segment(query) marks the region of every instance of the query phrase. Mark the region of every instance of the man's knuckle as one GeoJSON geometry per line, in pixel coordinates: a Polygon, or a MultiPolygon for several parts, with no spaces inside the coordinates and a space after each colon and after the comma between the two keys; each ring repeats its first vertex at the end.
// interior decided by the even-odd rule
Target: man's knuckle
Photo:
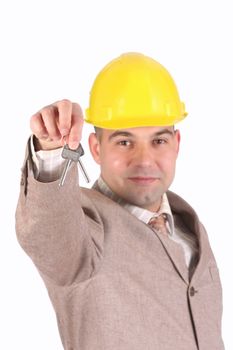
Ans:
{"type": "Polygon", "coordinates": [[[30,127],[33,128],[34,128],[36,122],[36,118],[33,116],[31,116],[30,121],[30,127]]]}
{"type": "Polygon", "coordinates": [[[30,127],[32,131],[37,131],[41,129],[42,129],[41,123],[40,119],[38,115],[33,115],[32,117],[31,115],[30,122],[30,127]]]}
{"type": "Polygon", "coordinates": [[[77,103],[73,103],[73,108],[74,116],[75,116],[80,119],[82,120],[83,118],[83,112],[81,106],[77,103]]]}
{"type": "Polygon", "coordinates": [[[58,101],[58,107],[61,108],[66,109],[70,108],[71,104],[72,104],[70,100],[66,99],[61,99],[63,100],[58,101]]]}
{"type": "Polygon", "coordinates": [[[42,109],[40,112],[43,118],[50,118],[54,117],[55,113],[54,115],[54,108],[52,106],[48,106],[43,108],[42,109]]]}
{"type": "Polygon", "coordinates": [[[33,123],[38,121],[39,117],[38,113],[37,113],[33,115],[32,115],[30,119],[30,123],[33,123]]]}

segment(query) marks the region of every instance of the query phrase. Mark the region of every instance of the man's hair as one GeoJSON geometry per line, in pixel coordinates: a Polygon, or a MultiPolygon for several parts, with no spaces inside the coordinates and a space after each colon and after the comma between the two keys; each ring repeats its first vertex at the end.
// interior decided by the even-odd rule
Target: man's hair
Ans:
{"type": "Polygon", "coordinates": [[[98,140],[100,141],[101,139],[102,132],[102,128],[101,128],[94,126],[94,129],[98,140]]]}

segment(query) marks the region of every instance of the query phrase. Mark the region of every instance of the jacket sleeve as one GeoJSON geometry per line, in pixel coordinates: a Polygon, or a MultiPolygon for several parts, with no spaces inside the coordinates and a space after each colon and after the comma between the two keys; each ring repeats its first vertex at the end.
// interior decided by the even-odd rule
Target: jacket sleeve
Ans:
{"type": "Polygon", "coordinates": [[[28,144],[22,172],[20,193],[16,213],[16,232],[19,243],[36,265],[43,277],[54,283],[64,286],[90,278],[98,268],[102,256],[103,226],[97,210],[95,206],[92,202],[80,188],[78,184],[78,174],[76,165],[72,166],[68,173],[66,181],[64,186],[59,187],[59,181],[44,183],[38,181],[34,178],[32,169],[33,165],[31,158],[30,149],[28,144]]]}

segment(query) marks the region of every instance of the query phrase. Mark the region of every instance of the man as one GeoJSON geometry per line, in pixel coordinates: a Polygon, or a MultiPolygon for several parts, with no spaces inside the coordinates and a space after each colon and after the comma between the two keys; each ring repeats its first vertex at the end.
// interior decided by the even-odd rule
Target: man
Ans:
{"type": "Polygon", "coordinates": [[[89,108],[86,112],[86,121],[93,124],[96,132],[89,136],[90,150],[101,171],[100,177],[92,189],[79,188],[77,177],[77,167],[73,165],[69,170],[63,187],[58,184],[64,164],[60,156],[64,138],[72,150],[79,145],[83,123],[82,109],[78,104],[63,100],[44,108],[31,117],[31,128],[34,135],[29,141],[22,175],[20,199],[18,204],[16,225],[19,242],[35,263],[46,285],[57,316],[58,325],[64,349],[89,350],[175,350],[224,350],[221,334],[222,295],[218,269],[205,230],[193,209],[181,198],[168,190],[173,180],[180,141],[180,133],[173,126],[187,115],[184,105],[180,100],[174,81],[165,68],[151,58],[135,53],[127,53],[113,60],[99,73],[92,88],[89,108]]]}

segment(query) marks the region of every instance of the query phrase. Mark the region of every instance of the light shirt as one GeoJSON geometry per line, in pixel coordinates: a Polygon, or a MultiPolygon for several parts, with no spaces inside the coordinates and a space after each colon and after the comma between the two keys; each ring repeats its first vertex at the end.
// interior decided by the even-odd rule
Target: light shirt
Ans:
{"type": "MultiPolygon", "coordinates": [[[[113,192],[100,176],[97,182],[100,190],[103,194],[117,202],[140,220],[147,224],[152,217],[162,214],[166,214],[168,221],[168,229],[169,233],[168,237],[182,247],[184,253],[184,257],[186,265],[189,269],[190,273],[193,271],[198,261],[199,252],[197,238],[193,233],[187,232],[187,228],[177,221],[177,217],[172,214],[166,193],[163,195],[159,211],[156,213],[134,205],[127,203],[113,192]]],[[[65,160],[61,156],[62,148],[46,151],[41,150],[35,153],[33,142],[33,137],[31,137],[31,150],[34,168],[34,174],[35,178],[42,182],[51,182],[60,178],[64,165],[65,160]]]]}

